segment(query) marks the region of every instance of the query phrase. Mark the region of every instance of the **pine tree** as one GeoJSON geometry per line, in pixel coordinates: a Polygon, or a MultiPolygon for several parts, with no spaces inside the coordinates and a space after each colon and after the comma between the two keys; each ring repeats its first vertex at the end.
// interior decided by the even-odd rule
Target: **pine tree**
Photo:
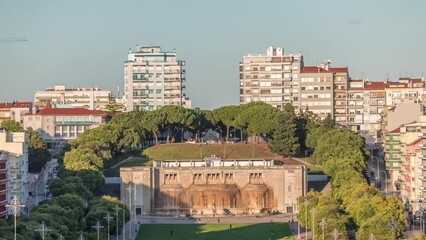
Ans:
{"type": "Polygon", "coordinates": [[[296,133],[297,129],[296,120],[294,113],[289,112],[285,112],[278,117],[278,126],[274,132],[273,131],[272,139],[269,143],[271,151],[282,156],[286,157],[295,155],[299,149],[300,145],[296,133]]]}

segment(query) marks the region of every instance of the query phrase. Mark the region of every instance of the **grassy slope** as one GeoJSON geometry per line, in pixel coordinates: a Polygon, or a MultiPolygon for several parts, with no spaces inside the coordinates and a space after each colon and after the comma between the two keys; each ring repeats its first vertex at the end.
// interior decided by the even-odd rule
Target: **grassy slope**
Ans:
{"type": "Polygon", "coordinates": [[[194,144],[186,144],[177,143],[173,144],[164,144],[151,147],[149,149],[145,149],[144,154],[149,156],[150,159],[155,160],[185,159],[200,159],[205,156],[216,155],[223,158],[225,153],[227,159],[238,159],[261,158],[276,158],[277,156],[271,152],[266,144],[246,144],[242,143],[228,144],[200,144],[202,145],[194,144]]]}
{"type": "Polygon", "coordinates": [[[282,223],[260,223],[256,224],[232,224],[232,229],[229,229],[229,224],[142,224],[138,233],[137,240],[193,240],[260,240],[269,239],[273,240],[290,239],[295,239],[291,236],[291,232],[288,224],[282,223]],[[173,230],[173,235],[171,236],[170,230],[173,230]]]}
{"type": "MultiPolygon", "coordinates": [[[[243,143],[227,144],[200,144],[177,143],[173,144],[162,144],[145,149],[142,153],[135,152],[124,155],[119,155],[117,159],[113,159],[107,166],[111,166],[125,159],[130,155],[136,157],[131,162],[123,163],[116,168],[104,170],[105,177],[119,177],[119,167],[141,166],[147,164],[146,160],[140,159],[149,157],[150,160],[170,160],[175,159],[179,160],[188,159],[201,159],[206,156],[215,155],[223,158],[225,153],[227,159],[276,159],[281,157],[276,155],[270,151],[267,144],[247,144],[243,143]]],[[[301,158],[311,164],[309,167],[310,173],[322,174],[322,170],[320,166],[315,164],[315,160],[310,158],[301,158]]]]}

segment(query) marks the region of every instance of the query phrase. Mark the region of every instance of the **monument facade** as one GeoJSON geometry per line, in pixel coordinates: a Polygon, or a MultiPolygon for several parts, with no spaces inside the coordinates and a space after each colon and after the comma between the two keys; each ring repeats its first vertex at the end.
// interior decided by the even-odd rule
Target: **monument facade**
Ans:
{"type": "Polygon", "coordinates": [[[303,165],[289,165],[282,161],[270,160],[234,160],[210,159],[205,160],[154,161],[153,166],[121,168],[120,172],[121,182],[121,198],[131,210],[133,214],[148,214],[152,213],[173,215],[192,214],[198,215],[211,214],[256,214],[276,211],[284,213],[297,213],[297,198],[307,193],[307,168],[303,165]]]}

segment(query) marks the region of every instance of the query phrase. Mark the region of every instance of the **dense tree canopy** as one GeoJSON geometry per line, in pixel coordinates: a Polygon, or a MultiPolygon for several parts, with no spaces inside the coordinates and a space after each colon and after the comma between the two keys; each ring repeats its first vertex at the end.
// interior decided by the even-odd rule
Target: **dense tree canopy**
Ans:
{"type": "Polygon", "coordinates": [[[39,173],[46,163],[51,159],[51,155],[46,146],[46,145],[39,132],[35,131],[31,128],[27,128],[28,138],[28,171],[31,173],[39,173]]]}
{"type": "Polygon", "coordinates": [[[300,146],[296,133],[297,128],[296,123],[296,118],[293,112],[288,112],[278,115],[278,122],[277,127],[273,133],[272,138],[269,142],[269,144],[271,151],[284,157],[293,156],[298,152],[300,146]]]}
{"type": "Polygon", "coordinates": [[[13,120],[4,120],[4,121],[0,123],[1,128],[5,129],[8,132],[22,132],[23,130],[22,126],[17,122],[13,120]]]}

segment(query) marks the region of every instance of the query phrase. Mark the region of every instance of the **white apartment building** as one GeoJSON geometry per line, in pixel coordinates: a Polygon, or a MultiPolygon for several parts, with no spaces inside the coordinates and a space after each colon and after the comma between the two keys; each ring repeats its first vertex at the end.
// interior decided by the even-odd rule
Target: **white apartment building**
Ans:
{"type": "Polygon", "coordinates": [[[76,139],[79,135],[88,130],[99,126],[106,123],[106,112],[99,110],[91,110],[83,108],[51,108],[49,104],[45,108],[36,112],[35,111],[24,116],[24,129],[30,127],[34,130],[39,132],[43,140],[45,140],[49,147],[51,142],[58,142],[76,139]]]}
{"type": "Polygon", "coordinates": [[[43,108],[49,103],[50,105],[57,104],[64,104],[79,108],[86,108],[92,110],[104,110],[109,101],[109,98],[111,94],[111,90],[102,90],[98,88],[66,88],[65,85],[56,85],[52,88],[48,88],[43,91],[36,91],[34,98],[34,105],[39,108],[43,108]]]}
{"type": "Polygon", "coordinates": [[[157,46],[143,45],[144,46],[137,46],[136,52],[129,49],[127,62],[126,60],[124,64],[124,111],[131,111],[136,109],[149,110],[154,110],[167,105],[176,105],[191,109],[192,105],[191,101],[184,92],[185,88],[184,82],[186,81],[185,72],[185,61],[178,60],[176,52],[166,52],[161,50],[161,47],[157,46]]]}
{"type": "Polygon", "coordinates": [[[423,98],[424,90],[424,78],[400,78],[398,82],[387,82],[386,87],[386,106],[390,107],[400,103],[421,103],[423,98]]]}
{"type": "Polygon", "coordinates": [[[283,48],[270,46],[266,51],[266,55],[258,54],[251,54],[244,56],[242,61],[239,65],[240,79],[240,104],[244,104],[258,101],[262,101],[278,108],[282,109],[286,103],[291,103],[294,107],[295,111],[299,113],[300,107],[300,71],[303,66],[303,57],[301,53],[292,54],[292,53],[285,54],[283,48]]]}
{"type": "Polygon", "coordinates": [[[0,131],[0,150],[3,151],[8,152],[8,158],[7,163],[8,167],[7,171],[8,187],[7,202],[10,203],[15,195],[18,197],[21,203],[26,204],[28,199],[27,179],[28,169],[28,138],[27,133],[23,132],[10,132],[0,131]]]}

